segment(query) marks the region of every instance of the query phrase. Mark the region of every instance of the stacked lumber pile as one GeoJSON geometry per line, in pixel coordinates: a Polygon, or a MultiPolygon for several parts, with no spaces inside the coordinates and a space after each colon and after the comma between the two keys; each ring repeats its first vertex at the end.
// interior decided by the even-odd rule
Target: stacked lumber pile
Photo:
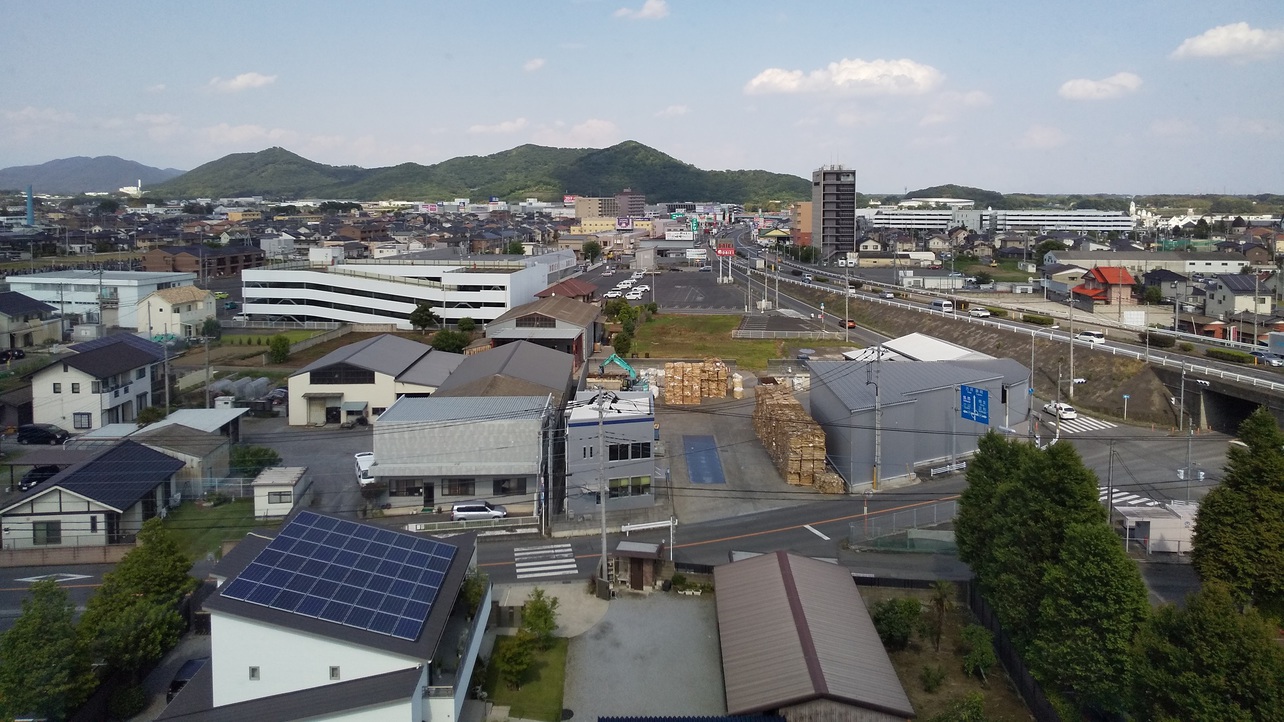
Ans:
{"type": "Polygon", "coordinates": [[[753,416],[755,430],[776,467],[789,485],[813,486],[826,493],[841,493],[843,488],[840,478],[836,486],[826,475],[837,477],[826,472],[824,431],[803,409],[787,385],[761,384],[755,388],[756,403],[753,416]]]}
{"type": "Polygon", "coordinates": [[[725,398],[727,394],[728,370],[726,364],[720,360],[711,358],[698,363],[686,362],[670,362],[665,364],[664,373],[665,382],[664,401],[671,405],[699,405],[702,398],[725,398]]]}

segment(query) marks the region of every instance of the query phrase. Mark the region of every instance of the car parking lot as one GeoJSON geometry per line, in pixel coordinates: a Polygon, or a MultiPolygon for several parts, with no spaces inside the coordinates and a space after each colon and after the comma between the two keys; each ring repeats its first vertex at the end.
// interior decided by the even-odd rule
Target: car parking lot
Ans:
{"type": "Polygon", "coordinates": [[[621,282],[632,278],[632,271],[606,269],[588,272],[581,279],[596,286],[604,299],[624,298],[636,304],[655,302],[662,312],[696,312],[741,313],[745,311],[746,293],[743,278],[736,284],[718,284],[718,273],[699,272],[699,265],[665,265],[668,270],[649,271],[626,286],[618,286],[621,282]]]}
{"type": "Polygon", "coordinates": [[[242,439],[245,443],[272,448],[282,457],[282,465],[307,467],[315,485],[315,502],[317,510],[349,516],[356,515],[365,505],[355,475],[354,453],[364,451],[372,451],[372,426],[357,426],[351,429],[341,429],[336,424],[320,428],[310,427],[289,427],[285,417],[253,418],[247,416],[242,419],[242,439]]]}

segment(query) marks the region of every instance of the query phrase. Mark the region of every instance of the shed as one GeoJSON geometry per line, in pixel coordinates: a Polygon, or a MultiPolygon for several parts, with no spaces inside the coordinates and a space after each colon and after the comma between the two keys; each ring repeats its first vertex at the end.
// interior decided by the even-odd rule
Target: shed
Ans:
{"type": "Polygon", "coordinates": [[[1158,552],[1189,554],[1192,548],[1193,535],[1198,506],[1192,503],[1172,502],[1162,507],[1138,506],[1120,506],[1113,509],[1122,516],[1128,540],[1140,544],[1147,553],[1158,552]]]}
{"type": "Polygon", "coordinates": [[[256,518],[282,518],[287,516],[297,507],[308,506],[312,497],[312,480],[307,467],[268,467],[261,472],[252,483],[254,494],[256,518]]]}
{"type": "Polygon", "coordinates": [[[890,722],[915,718],[915,713],[882,644],[860,594],[848,569],[780,551],[714,568],[718,623],[728,715],[778,714],[789,722],[843,720],[890,722]]]}
{"type": "Polygon", "coordinates": [[[612,556],[615,579],[621,580],[632,590],[645,590],[654,586],[663,557],[664,544],[620,540],[612,556]]]}

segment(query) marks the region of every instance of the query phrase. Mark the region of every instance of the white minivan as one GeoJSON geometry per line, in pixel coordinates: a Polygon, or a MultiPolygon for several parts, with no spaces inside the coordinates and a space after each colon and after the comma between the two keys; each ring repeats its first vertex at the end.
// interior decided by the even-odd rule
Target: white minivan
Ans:
{"type": "Polygon", "coordinates": [[[373,452],[361,452],[354,454],[356,479],[360,486],[372,484],[375,480],[371,472],[371,468],[374,463],[374,456],[373,452]]]}
{"type": "Polygon", "coordinates": [[[1076,340],[1090,344],[1100,344],[1105,342],[1105,338],[1104,333],[1097,331],[1081,331],[1074,336],[1076,340]]]}
{"type": "Polygon", "coordinates": [[[931,306],[932,309],[946,313],[954,313],[954,307],[952,301],[945,299],[937,299],[932,301],[931,306]]]}

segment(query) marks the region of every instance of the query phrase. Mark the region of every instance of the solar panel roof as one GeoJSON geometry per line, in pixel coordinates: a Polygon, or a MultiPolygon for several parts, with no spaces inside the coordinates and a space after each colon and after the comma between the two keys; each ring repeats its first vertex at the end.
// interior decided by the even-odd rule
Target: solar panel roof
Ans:
{"type": "Polygon", "coordinates": [[[259,554],[221,591],[222,596],[274,609],[413,641],[421,632],[456,550],[452,545],[355,522],[304,511],[297,514],[259,554]]]}

